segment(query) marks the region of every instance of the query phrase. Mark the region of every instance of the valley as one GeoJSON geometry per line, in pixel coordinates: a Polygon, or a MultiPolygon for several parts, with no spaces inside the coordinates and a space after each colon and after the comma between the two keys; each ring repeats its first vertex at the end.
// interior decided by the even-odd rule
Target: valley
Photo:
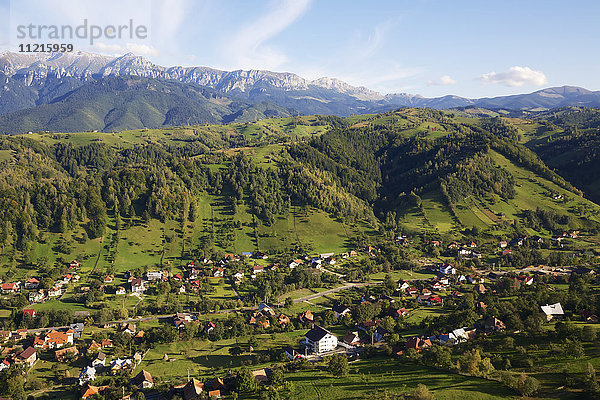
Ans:
{"type": "Polygon", "coordinates": [[[566,165],[547,152],[546,141],[562,140],[577,152],[577,135],[565,136],[576,129],[593,135],[593,112],[575,127],[566,123],[587,109],[564,109],[561,120],[489,116],[468,116],[457,110],[405,109],[343,118],[331,116],[286,116],[229,124],[201,124],[110,132],[40,132],[0,137],[1,244],[0,265],[3,295],[0,301],[0,322],[8,335],[6,361],[21,366],[20,352],[46,335],[48,328],[84,324],[82,336],[69,342],[82,354],[59,362],[51,345],[38,346],[23,387],[38,398],[78,398],[79,391],[104,389],[103,396],[118,396],[112,388],[126,387],[131,396],[171,394],[188,374],[226,397],[241,393],[249,399],[270,392],[286,397],[361,398],[372,392],[381,398],[403,398],[425,389],[439,398],[504,398],[536,393],[542,398],[568,398],[590,392],[586,382],[589,366],[600,367],[596,341],[595,299],[600,288],[595,275],[600,237],[600,210],[593,185],[573,184],[566,165]],[[324,355],[289,360],[282,350],[289,345],[301,352],[305,334],[317,323],[341,339],[356,330],[360,342],[324,355]],[[284,371],[285,381],[240,388],[241,375],[264,369],[284,371]],[[569,322],[545,321],[540,306],[559,302],[569,322]],[[330,367],[333,353],[350,356],[349,371],[338,376],[330,367]],[[100,352],[109,360],[93,379],[80,376],[100,352]],[[154,378],[151,387],[135,387],[126,383],[142,371],[154,378]],[[459,328],[473,332],[474,337],[447,342],[445,336],[459,328]],[[417,337],[433,339],[430,351],[409,347],[417,337]],[[569,386],[564,384],[564,371],[552,368],[559,361],[571,365],[569,386]],[[489,317],[500,319],[504,328],[485,328],[489,317]],[[335,316],[340,306],[347,308],[347,317],[335,316]],[[532,389],[511,379],[529,379],[532,389]],[[117,360],[131,360],[128,367],[117,367],[117,360]],[[98,345],[110,339],[110,348],[98,345]]]}

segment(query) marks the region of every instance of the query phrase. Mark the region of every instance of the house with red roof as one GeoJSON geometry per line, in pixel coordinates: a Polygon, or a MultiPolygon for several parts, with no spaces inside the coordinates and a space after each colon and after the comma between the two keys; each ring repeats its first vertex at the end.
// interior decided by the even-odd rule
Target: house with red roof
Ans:
{"type": "Polygon", "coordinates": [[[13,293],[15,293],[19,291],[19,285],[20,284],[12,282],[14,283],[4,283],[0,285],[0,288],[4,294],[13,293]]]}
{"type": "Polygon", "coordinates": [[[31,290],[39,288],[40,282],[38,279],[34,278],[29,278],[25,283],[25,289],[31,290]]]}

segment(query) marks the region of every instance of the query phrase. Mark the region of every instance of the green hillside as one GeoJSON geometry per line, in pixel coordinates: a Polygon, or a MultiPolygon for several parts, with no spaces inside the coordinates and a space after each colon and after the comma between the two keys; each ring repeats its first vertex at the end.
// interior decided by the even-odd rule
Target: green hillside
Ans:
{"type": "Polygon", "coordinates": [[[503,118],[472,118],[426,109],[405,109],[384,114],[355,116],[344,119],[333,117],[293,117],[264,119],[258,122],[221,125],[202,125],[114,132],[42,133],[0,138],[0,179],[3,247],[1,259],[4,273],[10,273],[13,266],[51,267],[55,261],[77,258],[85,260],[88,268],[124,270],[157,265],[173,265],[217,253],[238,253],[255,250],[292,255],[297,252],[340,252],[356,248],[357,244],[376,240],[383,232],[409,232],[460,237],[473,227],[494,239],[515,237],[521,232],[548,237],[560,230],[575,229],[587,232],[585,242],[592,246],[600,229],[600,208],[547,166],[523,144],[547,136],[542,122],[503,118]]]}

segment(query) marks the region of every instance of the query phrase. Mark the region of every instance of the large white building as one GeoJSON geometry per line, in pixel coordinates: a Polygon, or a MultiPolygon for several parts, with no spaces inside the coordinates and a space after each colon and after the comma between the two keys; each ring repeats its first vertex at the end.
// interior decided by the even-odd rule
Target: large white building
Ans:
{"type": "Polygon", "coordinates": [[[541,306],[541,307],[542,312],[546,315],[547,322],[553,319],[559,319],[563,317],[564,316],[564,312],[560,303],[554,303],[556,304],[541,306]]]}
{"type": "Polygon", "coordinates": [[[307,333],[305,342],[308,349],[315,354],[319,354],[333,350],[337,347],[338,341],[337,337],[333,334],[320,326],[316,326],[307,333]]]}

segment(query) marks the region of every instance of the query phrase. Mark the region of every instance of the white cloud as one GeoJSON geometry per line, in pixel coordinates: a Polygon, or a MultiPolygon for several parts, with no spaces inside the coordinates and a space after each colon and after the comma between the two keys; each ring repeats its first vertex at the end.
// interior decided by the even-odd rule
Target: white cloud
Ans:
{"type": "Polygon", "coordinates": [[[359,59],[367,59],[375,55],[384,45],[389,32],[397,22],[393,20],[387,20],[375,26],[366,39],[366,40],[363,39],[362,34],[358,33],[348,41],[348,51],[351,53],[354,60],[359,59]]]}
{"type": "Polygon", "coordinates": [[[118,44],[108,44],[101,42],[97,42],[92,48],[92,50],[101,53],[115,55],[121,55],[130,52],[136,55],[149,56],[155,56],[159,54],[158,49],[151,45],[147,45],[139,43],[125,43],[124,45],[118,44]]]}
{"type": "Polygon", "coordinates": [[[525,84],[537,86],[543,85],[547,83],[547,79],[545,75],[542,71],[536,71],[528,67],[512,66],[507,71],[496,73],[498,72],[492,72],[481,75],[479,79],[486,83],[501,84],[511,87],[517,87],[525,84]]]}
{"type": "Polygon", "coordinates": [[[375,65],[371,64],[361,66],[361,68],[357,68],[344,72],[340,72],[335,76],[345,81],[354,86],[363,86],[381,93],[394,93],[399,91],[403,91],[407,89],[406,80],[424,72],[422,68],[406,67],[398,63],[390,62],[382,62],[375,65]]]}
{"type": "Polygon", "coordinates": [[[287,60],[286,54],[266,44],[266,42],[284,30],[305,13],[308,9],[312,0],[286,0],[276,4],[278,6],[255,21],[239,30],[230,41],[229,46],[225,46],[224,50],[233,58],[236,66],[240,68],[276,69],[283,65],[287,60]]]}
{"type": "Polygon", "coordinates": [[[175,55],[179,53],[180,43],[186,40],[181,38],[182,29],[186,23],[190,23],[189,19],[191,10],[196,10],[194,24],[200,24],[204,23],[199,19],[198,15],[210,15],[208,10],[211,6],[211,3],[207,1],[193,3],[189,0],[172,0],[166,1],[152,0],[152,24],[151,28],[152,36],[152,43],[161,49],[163,56],[167,54],[175,55]]]}
{"type": "Polygon", "coordinates": [[[428,85],[431,86],[446,86],[453,85],[457,84],[458,81],[452,78],[448,75],[444,75],[437,79],[429,80],[428,85]]]}

